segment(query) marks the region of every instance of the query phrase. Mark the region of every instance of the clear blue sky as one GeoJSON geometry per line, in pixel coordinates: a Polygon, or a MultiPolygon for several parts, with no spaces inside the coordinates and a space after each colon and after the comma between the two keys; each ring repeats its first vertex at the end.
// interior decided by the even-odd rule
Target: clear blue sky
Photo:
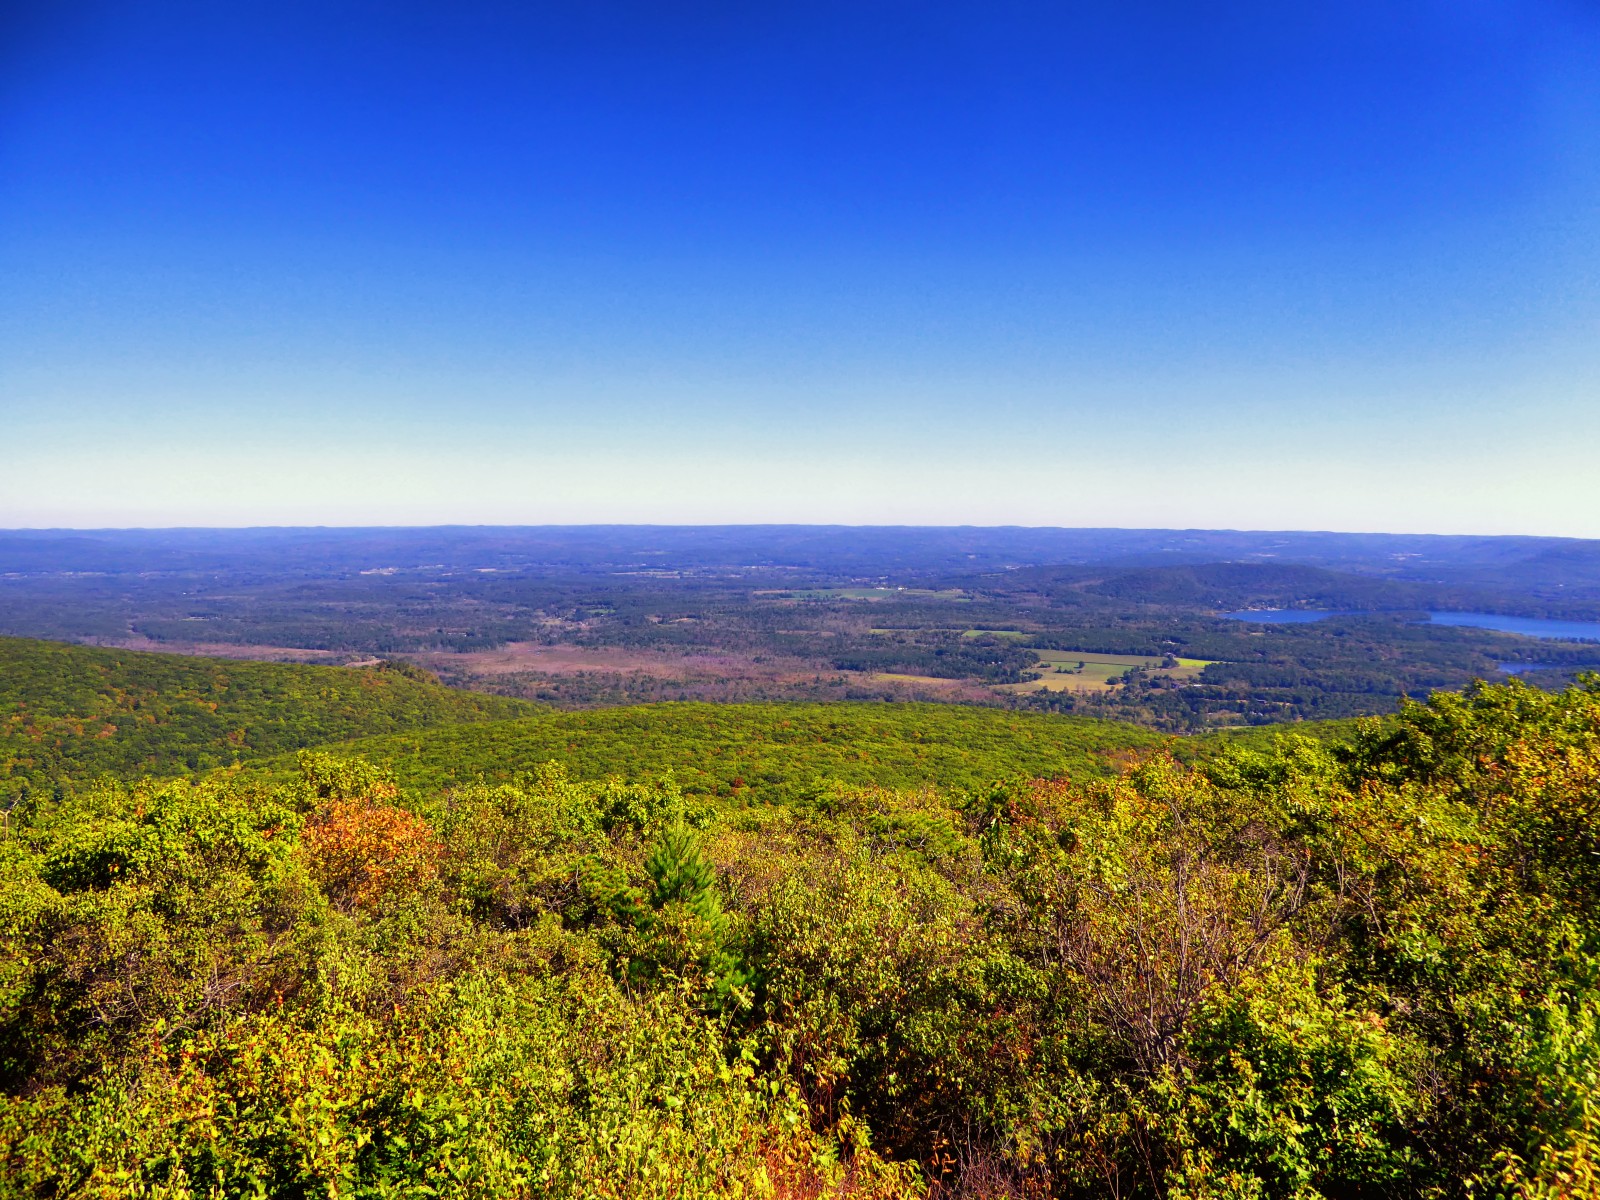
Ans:
{"type": "Polygon", "coordinates": [[[1600,10],[1589,0],[1281,4],[566,3],[12,3],[0,15],[0,526],[312,523],[809,521],[1296,528],[1600,535],[1600,10]]]}

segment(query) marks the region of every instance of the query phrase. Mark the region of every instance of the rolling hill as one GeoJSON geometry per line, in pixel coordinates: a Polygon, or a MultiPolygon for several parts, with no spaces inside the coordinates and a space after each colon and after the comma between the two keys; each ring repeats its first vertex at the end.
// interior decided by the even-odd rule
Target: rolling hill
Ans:
{"type": "Polygon", "coordinates": [[[525,714],[538,709],[531,703],[450,689],[407,664],[385,663],[368,669],[225,660],[108,649],[0,637],[0,804],[33,789],[108,773],[126,776],[174,774],[232,764],[324,742],[525,714]]]}
{"type": "Polygon", "coordinates": [[[475,780],[505,781],[550,761],[562,764],[575,778],[654,777],[671,772],[685,793],[781,802],[808,793],[820,777],[851,785],[977,787],[1004,776],[1096,776],[1112,773],[1116,763],[1178,741],[1140,727],[1101,719],[931,704],[737,704],[673,703],[570,712],[550,710],[523,718],[361,738],[330,748],[387,767],[404,787],[435,787],[475,780]]]}

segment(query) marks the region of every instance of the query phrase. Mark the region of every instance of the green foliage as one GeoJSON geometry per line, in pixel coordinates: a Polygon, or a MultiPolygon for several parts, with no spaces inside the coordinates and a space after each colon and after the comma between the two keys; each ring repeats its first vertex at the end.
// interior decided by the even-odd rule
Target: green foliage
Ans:
{"type": "MultiPolygon", "coordinates": [[[[1600,1183],[1600,867],[1600,679],[1555,696],[1515,685],[1440,696],[1343,741],[1288,738],[1185,765],[1157,755],[1113,776],[1042,780],[1014,773],[978,786],[885,786],[859,776],[715,796],[711,788],[581,777],[556,763],[442,789],[400,769],[307,753],[297,778],[99,785],[18,809],[0,849],[0,1196],[1130,1196],[1193,1200],[1594,1196],[1600,1183]]],[[[632,762],[692,761],[720,726],[671,708],[683,725],[618,722],[595,748],[617,756],[625,732],[651,729],[632,762]]],[[[929,709],[842,715],[890,758],[929,709]]],[[[751,740],[816,737],[803,710],[749,709],[751,740]]]]}
{"type": "Polygon", "coordinates": [[[977,787],[1000,775],[1111,774],[1120,758],[1165,746],[1172,740],[1132,726],[1094,719],[925,704],[710,704],[684,703],[573,712],[549,711],[521,719],[364,739],[337,747],[337,752],[385,764],[406,787],[440,787],[478,778],[504,781],[546,762],[559,762],[579,778],[649,777],[671,772],[686,794],[753,802],[808,802],[836,784],[913,788],[933,784],[949,788],[977,787]]]}
{"type": "Polygon", "coordinates": [[[467,975],[430,991],[389,1019],[337,1010],[308,1025],[274,1012],[248,1014],[206,1030],[177,1049],[156,1043],[99,1086],[89,1104],[49,1088],[4,1113],[0,1133],[14,1151],[5,1191],[25,1195],[70,1180],[76,1194],[106,1196],[450,1196],[663,1197],[773,1194],[768,1151],[786,1144],[809,1153],[803,1113],[790,1094],[761,1087],[747,1063],[724,1061],[719,1031],[666,991],[632,1002],[602,974],[577,964],[556,976],[509,978],[467,975]]]}
{"type": "Polygon", "coordinates": [[[600,870],[591,874],[591,893],[612,916],[638,934],[621,945],[625,972],[636,982],[664,972],[676,979],[703,979],[709,1001],[717,1008],[745,1000],[741,990],[749,984],[749,974],[730,945],[730,923],[717,892],[717,870],[700,849],[696,834],[679,819],[664,829],[641,866],[649,884],[646,888],[630,887],[622,876],[600,870]]]}
{"type": "Polygon", "coordinates": [[[171,775],[229,764],[344,738],[516,715],[533,709],[526,703],[448,689],[415,668],[392,664],[356,669],[195,658],[0,638],[0,807],[49,791],[60,782],[89,780],[101,775],[171,775]]]}

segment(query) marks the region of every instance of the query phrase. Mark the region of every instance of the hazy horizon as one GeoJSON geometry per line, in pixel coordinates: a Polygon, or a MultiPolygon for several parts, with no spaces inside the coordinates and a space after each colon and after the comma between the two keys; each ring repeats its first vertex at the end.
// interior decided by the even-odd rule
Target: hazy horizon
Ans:
{"type": "Polygon", "coordinates": [[[350,524],[222,524],[0,526],[0,534],[62,534],[291,533],[482,531],[562,531],[643,530],[679,531],[726,530],[748,531],[775,530],[950,532],[1003,532],[1141,534],[1213,534],[1252,537],[1308,537],[1466,540],[1479,539],[1592,542],[1600,538],[1523,532],[1486,533],[1472,530],[1440,531],[1393,529],[1268,528],[1205,526],[1063,525],[1048,524],[951,522],[943,523],[806,522],[726,522],[599,521],[591,522],[477,522],[350,524]]]}

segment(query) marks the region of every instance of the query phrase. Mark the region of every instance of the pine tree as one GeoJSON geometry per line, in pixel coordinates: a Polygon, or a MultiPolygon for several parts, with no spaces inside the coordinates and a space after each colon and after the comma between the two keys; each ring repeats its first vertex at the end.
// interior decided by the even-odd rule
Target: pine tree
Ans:
{"type": "Polygon", "coordinates": [[[646,931],[658,925],[662,913],[673,905],[692,918],[699,931],[696,959],[718,1004],[727,1003],[735,989],[749,984],[749,975],[727,945],[728,919],[716,890],[716,871],[699,846],[698,838],[680,819],[665,830],[643,866],[651,882],[650,909],[635,926],[646,931]]]}
{"type": "Polygon", "coordinates": [[[663,832],[661,839],[643,865],[652,882],[651,907],[658,910],[673,902],[682,903],[721,933],[726,920],[715,892],[716,873],[713,867],[701,852],[696,837],[679,821],[663,832]]]}

